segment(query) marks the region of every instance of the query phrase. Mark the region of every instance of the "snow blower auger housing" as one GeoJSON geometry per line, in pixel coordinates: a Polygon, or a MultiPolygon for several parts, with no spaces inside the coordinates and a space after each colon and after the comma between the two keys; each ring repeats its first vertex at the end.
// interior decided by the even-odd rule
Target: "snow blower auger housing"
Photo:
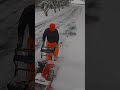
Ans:
{"type": "Polygon", "coordinates": [[[54,78],[55,74],[55,68],[54,70],[55,66],[54,61],[49,60],[51,61],[44,60],[39,62],[38,61],[38,65],[37,74],[35,78],[35,82],[39,85],[41,89],[39,90],[53,90],[49,88],[53,88],[51,86],[51,84],[54,78]]]}
{"type": "MultiPolygon", "coordinates": [[[[55,61],[53,60],[42,60],[38,62],[37,74],[35,78],[36,85],[37,84],[38,84],[40,88],[40,90],[52,90],[52,88],[51,83],[52,83],[54,78],[56,77],[57,69],[55,63],[55,61]]],[[[45,57],[47,53],[49,53],[53,54],[55,50],[55,48],[52,48],[44,47],[42,45],[41,50],[41,57],[42,59],[44,55],[45,57]]]]}

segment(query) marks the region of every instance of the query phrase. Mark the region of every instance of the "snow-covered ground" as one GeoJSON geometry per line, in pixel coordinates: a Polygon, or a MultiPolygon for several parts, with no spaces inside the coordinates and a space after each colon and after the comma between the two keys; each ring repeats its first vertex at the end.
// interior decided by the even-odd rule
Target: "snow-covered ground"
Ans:
{"type": "Polygon", "coordinates": [[[71,3],[80,4],[85,4],[85,0],[75,0],[71,1],[71,3]]]}
{"type": "Polygon", "coordinates": [[[40,49],[42,42],[42,35],[45,29],[49,27],[47,26],[51,23],[55,23],[57,26],[58,31],[60,35],[60,41],[64,42],[63,43],[60,48],[60,52],[59,57],[63,57],[61,58],[59,58],[57,62],[59,63],[59,69],[57,75],[52,84],[54,90],[85,90],[85,6],[76,4],[72,4],[68,7],[65,7],[65,9],[60,11],[61,12],[53,13],[53,10],[50,10],[48,14],[50,15],[47,17],[41,14],[43,14],[44,13],[40,11],[38,7],[36,10],[35,15],[36,16],[38,17],[35,17],[35,22],[36,26],[35,30],[36,40],[36,52],[35,58],[36,62],[39,60],[41,60],[40,55],[40,49]],[[38,16],[41,15],[40,17],[38,16]],[[41,17],[42,15],[43,17],[41,17]],[[40,15],[37,15],[38,14],[40,15]],[[43,19],[44,18],[44,21],[43,19]]]}

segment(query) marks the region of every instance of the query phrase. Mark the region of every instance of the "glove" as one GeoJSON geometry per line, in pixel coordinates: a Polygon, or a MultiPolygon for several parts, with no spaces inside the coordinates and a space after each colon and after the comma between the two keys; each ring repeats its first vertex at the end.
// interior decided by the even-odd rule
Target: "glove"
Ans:
{"type": "Polygon", "coordinates": [[[19,37],[18,39],[17,46],[18,50],[20,48],[22,48],[23,41],[23,37],[19,37]]]}
{"type": "Polygon", "coordinates": [[[58,44],[56,44],[55,48],[58,48],[58,44]]]}

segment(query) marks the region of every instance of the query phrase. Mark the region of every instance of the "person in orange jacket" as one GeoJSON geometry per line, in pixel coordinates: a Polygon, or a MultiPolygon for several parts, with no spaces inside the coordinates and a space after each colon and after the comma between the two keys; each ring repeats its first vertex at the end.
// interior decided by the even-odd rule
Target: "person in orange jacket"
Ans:
{"type": "MultiPolygon", "coordinates": [[[[54,52],[54,60],[56,60],[58,56],[58,53],[59,53],[59,47],[58,47],[58,43],[59,43],[59,33],[58,33],[58,30],[56,28],[54,23],[52,23],[49,25],[49,28],[48,28],[44,31],[44,33],[43,33],[43,38],[42,39],[43,39],[43,45],[42,46],[44,46],[45,43],[45,40],[47,36],[47,42],[46,45],[47,47],[49,47],[49,48],[55,48],[55,52],[54,52]],[[57,47],[56,46],[57,46],[57,47]],[[56,48],[55,47],[56,47],[56,48]]],[[[52,60],[51,56],[52,57],[52,54],[47,54],[47,58],[46,58],[47,60],[52,60]]]]}

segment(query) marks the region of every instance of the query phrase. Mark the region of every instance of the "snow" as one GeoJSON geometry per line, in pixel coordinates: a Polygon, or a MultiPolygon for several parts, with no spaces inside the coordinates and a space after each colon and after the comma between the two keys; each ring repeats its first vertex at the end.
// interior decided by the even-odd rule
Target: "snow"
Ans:
{"type": "Polygon", "coordinates": [[[71,4],[68,10],[68,7],[55,14],[51,9],[48,14],[53,14],[51,17],[51,15],[47,17],[43,20],[43,18],[42,17],[38,19],[36,18],[40,15],[37,16],[38,12],[39,14],[42,13],[37,7],[37,11],[35,13],[37,17],[35,17],[36,19],[35,23],[37,24],[35,33],[36,35],[36,51],[35,60],[36,62],[40,60],[41,60],[40,55],[40,48],[42,43],[41,38],[44,31],[48,26],[51,23],[55,23],[57,26],[58,31],[60,34],[60,41],[64,42],[63,43],[60,47],[60,52],[59,57],[57,61],[59,65],[59,69],[57,73],[57,77],[54,80],[52,84],[54,90],[85,90],[85,6],[76,4],[71,4]],[[37,23],[41,23],[42,22],[40,21],[45,22],[40,25],[37,23]]]}
{"type": "Polygon", "coordinates": [[[71,3],[80,4],[85,4],[85,1],[81,0],[74,0],[72,1],[71,2],[71,3]]]}
{"type": "MultiPolygon", "coordinates": [[[[84,67],[85,63],[85,43],[84,45],[85,37],[85,31],[84,27],[85,27],[83,23],[84,23],[84,20],[81,19],[83,18],[79,18],[79,20],[77,18],[78,23],[77,21],[76,23],[78,27],[76,28],[81,28],[77,31],[77,35],[73,38],[68,38],[65,43],[70,45],[67,46],[69,47],[64,47],[63,54],[64,52],[64,63],[60,66],[60,70],[59,70],[57,75],[58,75],[56,80],[54,80],[53,85],[54,83],[53,88],[54,86],[55,90],[86,90],[84,89],[85,77],[85,68],[84,70],[85,66],[84,67]],[[83,21],[81,24],[79,21],[81,20],[83,21]],[[82,25],[79,25],[80,24],[82,25]]],[[[84,16],[84,12],[83,10],[82,16],[84,16]]]]}
{"type": "Polygon", "coordinates": [[[45,16],[44,11],[40,10],[40,8],[36,8],[35,11],[35,26],[42,24],[41,23],[46,21],[47,19],[47,21],[53,18],[58,17],[61,13],[65,13],[66,11],[71,10],[71,9],[70,5],[69,7],[64,7],[67,9],[61,9],[61,12],[60,10],[59,12],[57,8],[57,13],[56,12],[55,14],[53,9],[49,11],[48,12],[48,16],[45,16]],[[54,13],[54,14],[53,15],[53,13],[54,13]]]}

